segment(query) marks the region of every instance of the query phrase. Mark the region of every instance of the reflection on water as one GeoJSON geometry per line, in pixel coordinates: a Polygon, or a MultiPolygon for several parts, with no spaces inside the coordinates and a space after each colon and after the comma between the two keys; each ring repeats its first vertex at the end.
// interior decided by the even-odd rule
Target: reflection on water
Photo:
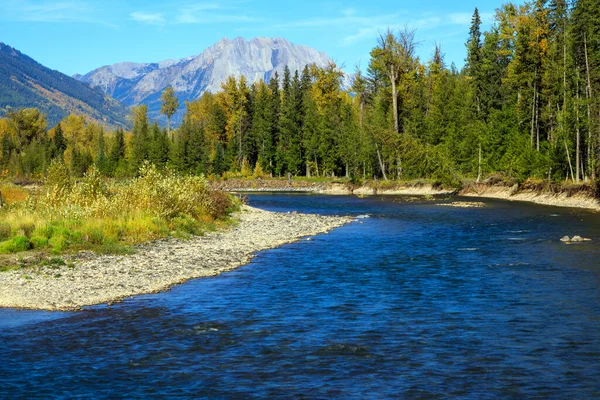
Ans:
{"type": "Polygon", "coordinates": [[[366,198],[264,194],[251,196],[250,204],[270,209],[372,216],[327,234],[259,254],[250,265],[217,277],[193,281],[161,294],[136,297],[117,305],[93,307],[78,313],[49,313],[0,310],[0,397],[74,397],[78,396],[117,397],[205,396],[222,398],[281,397],[439,398],[443,397],[488,398],[562,397],[591,398],[600,395],[600,217],[584,211],[489,201],[484,208],[437,207],[441,200],[404,202],[401,197],[374,197],[366,198]],[[560,244],[559,237],[576,234],[593,238],[595,242],[579,245],[560,244]]]}

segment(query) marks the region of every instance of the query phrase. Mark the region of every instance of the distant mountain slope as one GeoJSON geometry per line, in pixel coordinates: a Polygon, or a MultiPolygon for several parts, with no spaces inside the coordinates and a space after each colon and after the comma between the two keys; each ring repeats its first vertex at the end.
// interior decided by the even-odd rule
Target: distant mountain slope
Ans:
{"type": "Polygon", "coordinates": [[[276,70],[281,77],[286,64],[293,71],[303,69],[306,64],[315,64],[321,67],[327,66],[331,60],[326,54],[305,46],[295,45],[284,39],[278,38],[255,38],[248,41],[240,37],[230,40],[225,38],[198,55],[180,59],[145,64],[124,62],[99,68],[84,75],[74,75],[78,79],[98,88],[127,105],[148,104],[151,117],[158,117],[160,109],[160,95],[166,86],[173,86],[183,109],[185,100],[197,99],[206,91],[217,92],[227,77],[232,75],[238,78],[243,75],[252,83],[261,79],[268,81],[276,70]]]}
{"type": "Polygon", "coordinates": [[[90,119],[108,126],[127,126],[127,108],[99,90],[93,89],[88,85],[57,71],[51,70],[13,48],[0,42],[0,116],[5,114],[8,110],[29,107],[37,107],[48,116],[49,127],[55,124],[65,116],[71,113],[83,115],[90,119]]]}

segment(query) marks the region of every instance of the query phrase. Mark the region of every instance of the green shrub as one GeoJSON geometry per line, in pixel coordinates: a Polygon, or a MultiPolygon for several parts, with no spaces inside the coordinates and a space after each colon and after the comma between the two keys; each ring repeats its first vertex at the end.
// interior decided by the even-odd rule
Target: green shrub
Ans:
{"type": "Polygon", "coordinates": [[[94,245],[99,245],[103,243],[105,239],[104,233],[101,227],[93,226],[95,227],[88,227],[84,230],[83,235],[84,241],[94,245]]]}
{"type": "Polygon", "coordinates": [[[30,239],[30,240],[32,244],[33,248],[38,249],[44,248],[48,246],[49,239],[48,241],[48,239],[44,237],[35,236],[30,239]]]}
{"type": "Polygon", "coordinates": [[[28,238],[24,236],[16,236],[11,239],[0,243],[0,253],[6,254],[10,253],[14,253],[26,251],[32,248],[32,244],[28,238]]]}
{"type": "Polygon", "coordinates": [[[52,257],[52,258],[42,261],[41,265],[46,266],[51,266],[57,268],[55,267],[63,266],[67,265],[64,259],[63,259],[59,257],[52,257]]]}
{"type": "Polygon", "coordinates": [[[105,243],[95,249],[96,252],[102,254],[111,254],[130,255],[135,253],[135,249],[130,246],[122,244],[116,243],[105,243]]]}
{"type": "Polygon", "coordinates": [[[203,234],[201,225],[198,221],[188,217],[182,216],[181,217],[177,217],[172,220],[173,230],[186,234],[195,235],[199,235],[203,234]]]}
{"type": "Polygon", "coordinates": [[[69,243],[69,242],[68,238],[61,234],[57,235],[55,235],[51,237],[48,243],[52,248],[52,253],[57,254],[58,254],[63,251],[68,247],[69,243]]]}

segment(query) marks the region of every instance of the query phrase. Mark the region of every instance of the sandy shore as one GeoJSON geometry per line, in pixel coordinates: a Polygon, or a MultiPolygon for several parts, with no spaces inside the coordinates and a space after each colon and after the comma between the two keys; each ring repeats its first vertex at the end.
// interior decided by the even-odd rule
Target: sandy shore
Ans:
{"type": "Polygon", "coordinates": [[[475,189],[471,188],[460,192],[461,196],[499,199],[513,201],[522,201],[534,203],[542,205],[546,205],[562,207],[581,208],[600,211],[600,203],[595,199],[583,194],[577,194],[569,196],[565,193],[540,193],[528,190],[517,191],[517,187],[487,186],[481,186],[475,189]]]}
{"type": "Polygon", "coordinates": [[[454,193],[456,190],[451,190],[435,188],[430,184],[411,185],[401,184],[396,186],[384,187],[373,187],[366,185],[356,187],[347,183],[297,181],[271,180],[266,179],[264,180],[240,180],[216,181],[211,183],[212,189],[222,190],[230,192],[294,192],[315,193],[331,195],[356,195],[360,196],[375,195],[442,195],[454,193]]]}
{"type": "Polygon", "coordinates": [[[584,192],[577,192],[571,195],[566,191],[557,190],[558,194],[548,190],[543,191],[524,188],[495,185],[479,184],[472,184],[458,192],[452,189],[443,189],[427,183],[419,184],[376,185],[353,186],[347,183],[333,183],[298,181],[266,180],[237,180],[212,182],[213,188],[233,192],[302,192],[332,195],[355,195],[360,197],[374,195],[403,195],[418,196],[457,195],[461,197],[475,197],[516,201],[521,201],[544,205],[574,208],[579,208],[600,211],[600,202],[584,192]]]}
{"type": "Polygon", "coordinates": [[[239,217],[239,225],[229,230],[211,233],[185,241],[170,238],[139,246],[137,254],[130,256],[98,256],[90,254],[76,262],[74,267],[62,266],[58,268],[43,267],[14,270],[0,274],[0,307],[48,310],[77,310],[84,306],[114,302],[136,295],[161,292],[175,285],[194,278],[213,276],[248,263],[256,252],[296,241],[303,237],[324,233],[352,221],[350,217],[325,216],[293,213],[273,213],[245,206],[239,217]]]}

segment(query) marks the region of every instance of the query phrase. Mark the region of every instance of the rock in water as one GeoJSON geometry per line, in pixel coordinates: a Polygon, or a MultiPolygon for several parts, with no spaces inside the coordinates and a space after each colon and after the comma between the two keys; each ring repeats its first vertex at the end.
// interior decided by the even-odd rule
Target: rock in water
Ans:
{"type": "Polygon", "coordinates": [[[571,238],[569,236],[565,236],[560,239],[562,242],[569,243],[585,242],[592,241],[591,239],[582,237],[578,235],[576,235],[571,238]]]}
{"type": "Polygon", "coordinates": [[[573,242],[580,242],[591,241],[591,239],[582,237],[578,235],[576,235],[570,240],[573,242]]]}

